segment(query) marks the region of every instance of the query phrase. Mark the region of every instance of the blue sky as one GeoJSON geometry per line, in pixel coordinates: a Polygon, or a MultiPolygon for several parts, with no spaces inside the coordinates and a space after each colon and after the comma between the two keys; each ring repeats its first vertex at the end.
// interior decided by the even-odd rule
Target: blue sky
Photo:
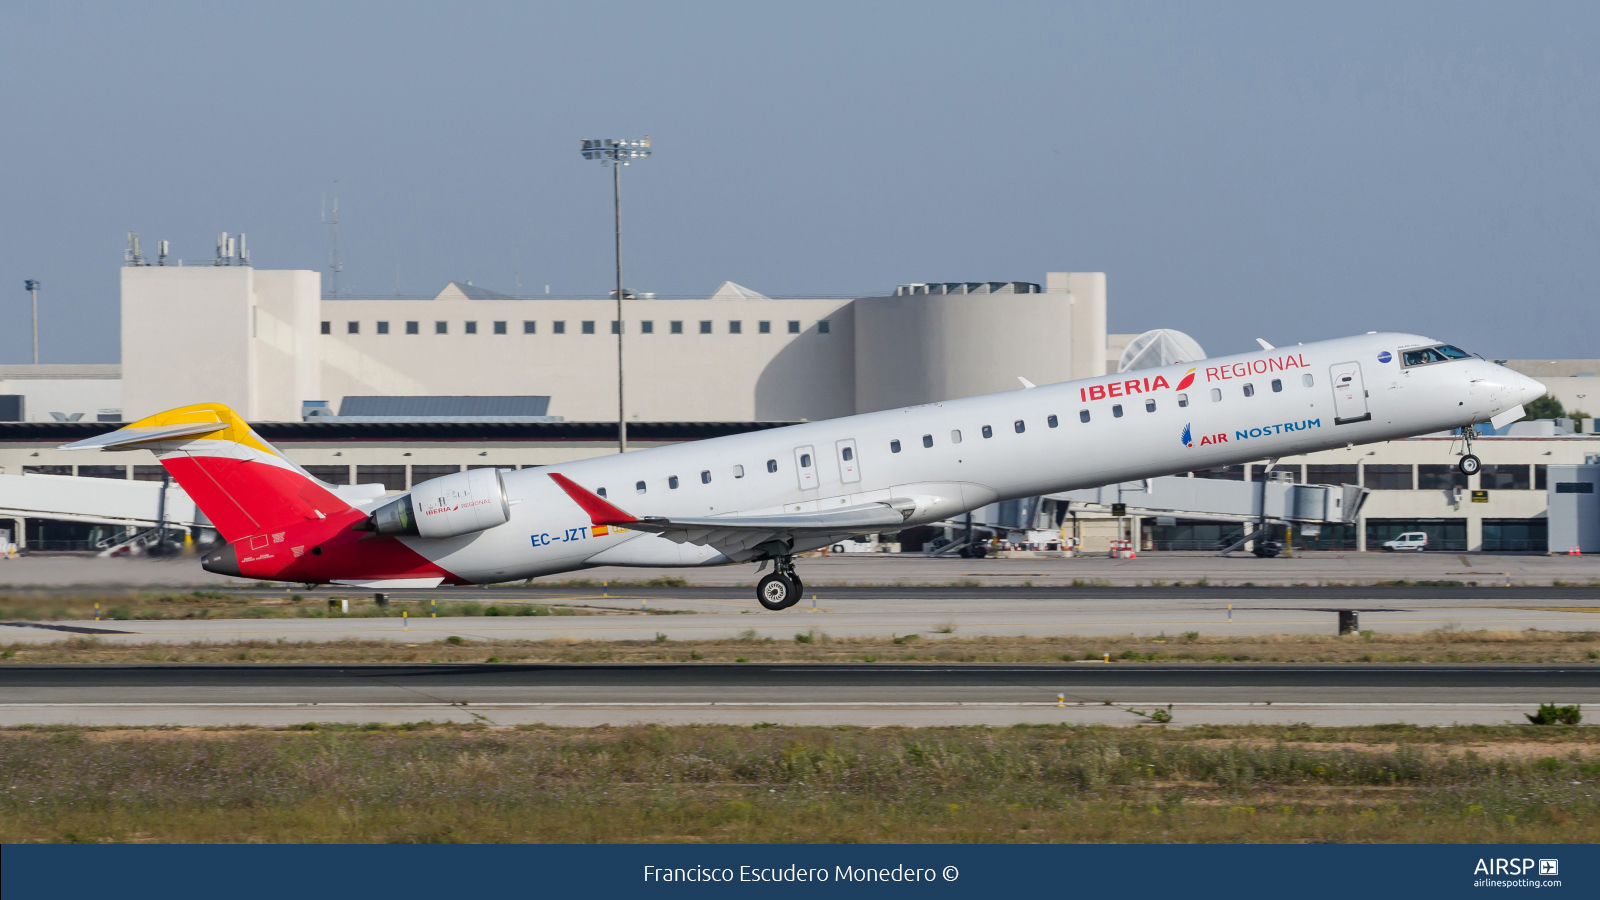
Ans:
{"type": "Polygon", "coordinates": [[[581,136],[652,136],[657,155],[624,173],[625,260],[630,288],[702,297],[727,278],[772,295],[865,295],[924,280],[1042,280],[1046,270],[1107,271],[1112,331],[1182,328],[1215,354],[1378,329],[1422,331],[1494,357],[1600,357],[1600,4],[1358,3],[283,3],[157,4],[8,4],[0,13],[0,362],[28,361],[27,278],[41,279],[43,362],[109,362],[118,359],[117,278],[126,231],[172,242],[174,256],[208,260],[217,231],[246,232],[258,267],[325,268],[329,230],[318,222],[324,195],[339,194],[345,286],[360,295],[431,294],[452,278],[507,292],[602,295],[611,281],[609,172],[578,157],[581,136]]]}

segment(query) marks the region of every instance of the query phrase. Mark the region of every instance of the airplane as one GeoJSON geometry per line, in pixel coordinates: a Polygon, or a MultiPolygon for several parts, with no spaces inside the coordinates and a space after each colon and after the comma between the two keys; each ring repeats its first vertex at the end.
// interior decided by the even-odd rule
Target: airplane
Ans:
{"type": "Polygon", "coordinates": [[[1375,333],[1279,348],[1259,339],[1261,351],[1034,387],[1023,378],[1021,389],[528,469],[474,469],[430,479],[397,496],[383,498],[373,485],[335,486],[317,480],[261,438],[232,409],[213,403],[175,408],[62,450],[152,450],[227,542],[202,557],[205,570],[248,579],[395,589],[506,582],[600,566],[687,567],[753,562],[774,567],[757,585],[757,601],[774,612],[797,604],[804,588],[793,557],[853,536],[939,522],[996,502],[1461,428],[1465,440],[1458,467],[1470,475],[1481,466],[1471,447],[1475,424],[1512,422],[1547,389],[1539,381],[1419,334],[1375,333]]]}

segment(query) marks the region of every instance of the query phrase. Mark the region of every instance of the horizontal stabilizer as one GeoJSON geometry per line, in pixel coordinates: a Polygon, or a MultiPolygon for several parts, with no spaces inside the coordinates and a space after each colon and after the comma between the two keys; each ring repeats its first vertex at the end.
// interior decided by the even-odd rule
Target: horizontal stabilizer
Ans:
{"type": "Polygon", "coordinates": [[[141,427],[129,427],[61,446],[60,450],[129,450],[142,448],[147,444],[193,437],[220,431],[228,427],[226,423],[212,421],[141,427]]]}

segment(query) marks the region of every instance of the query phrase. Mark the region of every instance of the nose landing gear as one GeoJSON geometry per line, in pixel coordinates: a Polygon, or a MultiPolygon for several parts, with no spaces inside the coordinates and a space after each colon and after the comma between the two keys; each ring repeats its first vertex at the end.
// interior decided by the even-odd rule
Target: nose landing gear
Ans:
{"type": "Polygon", "coordinates": [[[1458,469],[1463,475],[1471,476],[1478,473],[1482,468],[1481,460],[1472,453],[1472,441],[1477,435],[1474,427],[1469,425],[1463,428],[1462,434],[1465,446],[1465,453],[1458,462],[1458,469]]]}
{"type": "Polygon", "coordinates": [[[758,602],[767,610],[778,611],[789,608],[799,602],[804,588],[803,583],[795,570],[792,556],[783,556],[775,562],[775,571],[759,580],[756,593],[758,602]]]}

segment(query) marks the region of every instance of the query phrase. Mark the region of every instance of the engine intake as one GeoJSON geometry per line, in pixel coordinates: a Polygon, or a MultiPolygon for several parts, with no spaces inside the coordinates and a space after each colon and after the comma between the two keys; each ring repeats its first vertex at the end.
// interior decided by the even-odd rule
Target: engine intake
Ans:
{"type": "Polygon", "coordinates": [[[413,535],[428,539],[447,538],[481,531],[503,524],[509,520],[509,502],[500,470],[484,468],[455,473],[426,481],[377,509],[354,528],[386,535],[413,535]]]}

